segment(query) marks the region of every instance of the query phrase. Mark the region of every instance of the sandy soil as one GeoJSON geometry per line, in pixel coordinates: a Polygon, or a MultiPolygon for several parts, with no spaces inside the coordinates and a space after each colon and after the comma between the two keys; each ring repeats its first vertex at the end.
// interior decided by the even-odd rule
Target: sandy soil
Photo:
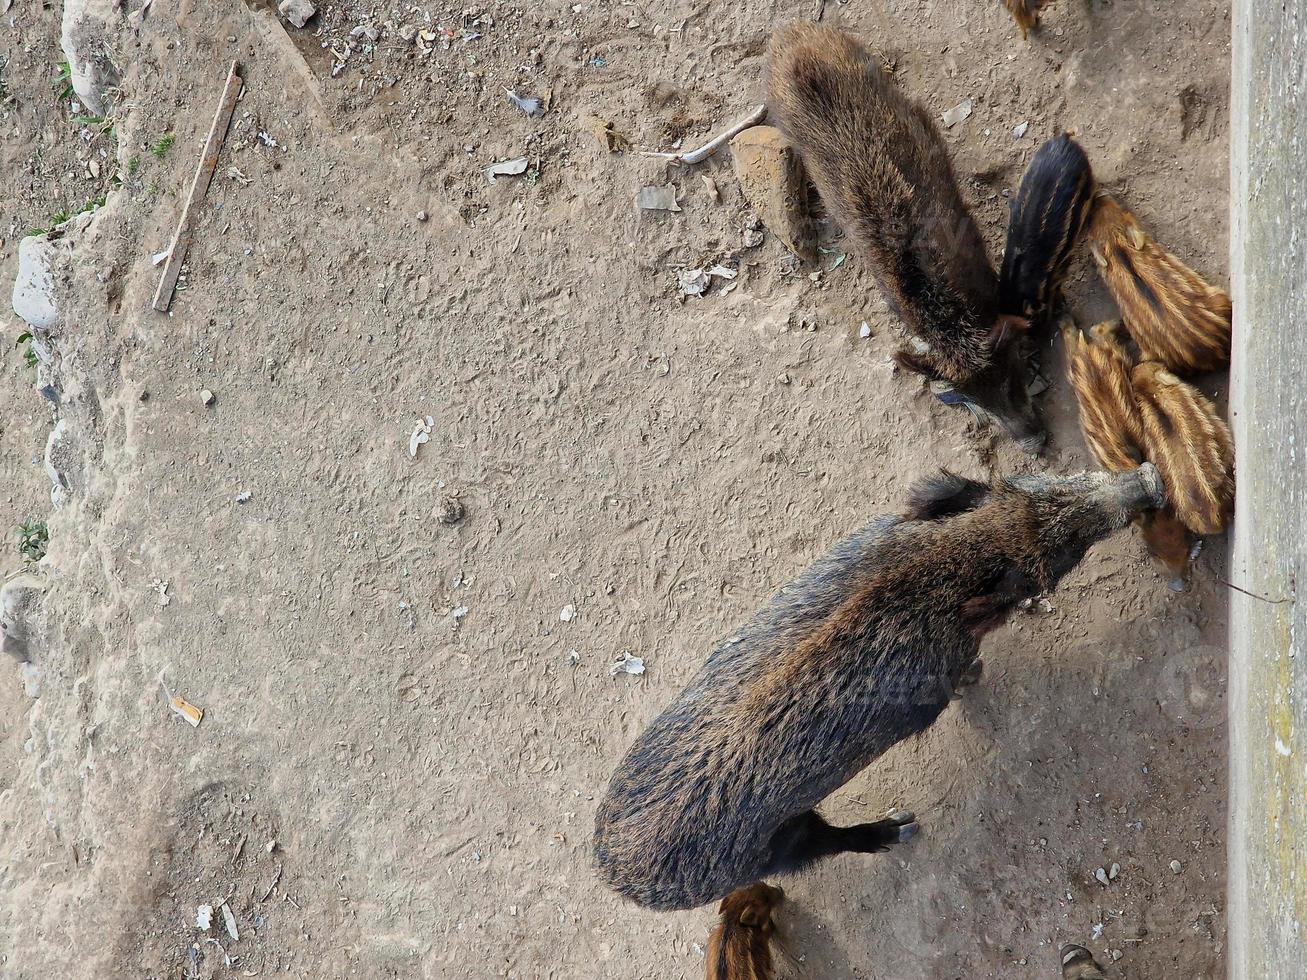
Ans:
{"type": "MultiPolygon", "coordinates": [[[[3,74],[0,280],[13,282],[19,236],[55,211],[113,191],[80,241],[46,380],[63,392],[57,414],[13,345],[23,325],[8,317],[1,389],[6,521],[49,520],[48,595],[32,619],[36,673],[0,663],[0,977],[692,977],[700,971],[711,910],[655,915],[617,902],[591,875],[586,848],[596,801],[623,750],[730,628],[842,534],[897,503],[911,479],[943,464],[974,474],[1086,466],[1058,348],[1043,359],[1054,386],[1039,400],[1055,435],[1046,459],[1031,462],[889,368],[895,328],[858,258],[792,272],[775,240],[745,248],[750,219],[725,153],[692,171],[601,147],[588,122],[596,114],[645,149],[696,143],[755,101],[771,25],[815,12],[811,4],[559,4],[462,9],[337,2],[294,37],[256,0],[155,0],[138,33],[124,25],[109,39],[123,77],[115,134],[87,135],[57,96],[59,10],[20,2],[0,19],[3,74]],[[171,315],[148,311],[157,272],[230,58],[240,58],[248,84],[171,315]],[[68,421],[68,499],[53,509],[40,457],[55,416],[68,421]],[[737,258],[737,288],[682,302],[676,270],[737,258]],[[681,213],[637,212],[637,188],[670,180],[679,190],[681,213]],[[159,676],[206,712],[197,730],[169,712],[159,676]],[[506,101],[504,86],[550,98],[546,116],[530,120],[506,101]],[[527,155],[528,173],[489,184],[483,166],[527,155]],[[333,78],[336,51],[359,23],[375,25],[333,78]],[[645,658],[644,677],[609,675],[623,650],[645,658]],[[402,36],[403,24],[438,31],[430,54],[402,36]],[[431,439],[409,458],[414,418],[430,415],[431,439]],[[439,522],[451,496],[466,509],[461,523],[439,522]],[[200,904],[215,907],[211,931],[194,926],[200,904]],[[81,160],[107,148],[98,179],[81,160]],[[222,927],[226,900],[241,939],[222,927]]],[[[985,677],[923,737],[900,746],[826,804],[838,823],[906,804],[922,818],[922,836],[889,856],[835,860],[786,885],[789,970],[814,978],[1052,977],[1059,942],[1086,941],[1124,978],[1219,977],[1224,971],[1224,542],[1209,542],[1188,595],[1171,594],[1130,531],[1100,546],[1036,615],[1021,615],[987,641],[985,677]]],[[[1228,18],[1225,4],[1059,0],[1028,45],[996,2],[890,0],[823,9],[887,55],[903,88],[938,112],[972,98],[974,114],[947,132],[967,196],[998,258],[1008,195],[1040,140],[1074,127],[1101,176],[1176,251],[1221,282],[1225,273],[1228,18]]],[[[1085,324],[1111,313],[1110,301],[1083,259],[1067,285],[1072,311],[1085,324]]],[[[24,563],[10,545],[0,567],[14,574],[24,563]]]]}

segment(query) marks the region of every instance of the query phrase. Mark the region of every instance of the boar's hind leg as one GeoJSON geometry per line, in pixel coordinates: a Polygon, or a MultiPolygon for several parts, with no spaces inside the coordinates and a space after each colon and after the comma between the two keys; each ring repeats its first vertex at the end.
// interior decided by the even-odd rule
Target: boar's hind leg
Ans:
{"type": "Polygon", "coordinates": [[[844,852],[880,852],[911,838],[919,827],[910,811],[894,811],[883,820],[846,827],[831,827],[816,811],[808,811],[787,821],[776,831],[771,840],[771,861],[762,875],[795,873],[822,858],[844,852]]]}

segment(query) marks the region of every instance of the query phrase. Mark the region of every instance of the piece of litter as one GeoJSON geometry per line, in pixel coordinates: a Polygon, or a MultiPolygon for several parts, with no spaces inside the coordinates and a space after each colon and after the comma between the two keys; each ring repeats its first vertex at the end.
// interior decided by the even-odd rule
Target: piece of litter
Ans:
{"type": "Polygon", "coordinates": [[[150,588],[158,594],[158,603],[160,607],[165,607],[170,603],[171,597],[166,593],[171,583],[157,578],[151,582],[150,588]]]}
{"type": "Polygon", "coordinates": [[[223,902],[220,906],[220,910],[222,913],[226,930],[228,934],[233,941],[238,941],[240,937],[234,916],[227,902],[223,902]]]}
{"type": "Polygon", "coordinates": [[[208,931],[211,927],[211,923],[213,908],[209,905],[205,904],[197,907],[196,914],[196,928],[208,931]]]}
{"type": "Polygon", "coordinates": [[[591,115],[585,119],[585,124],[603,149],[608,153],[623,152],[631,148],[630,140],[626,135],[616,130],[611,122],[598,116],[591,115]]]}
{"type": "Polygon", "coordinates": [[[415,459],[419,446],[428,442],[434,422],[433,417],[428,416],[424,419],[420,418],[415,421],[415,427],[410,436],[409,445],[410,457],[415,459]]]}
{"type": "Polygon", "coordinates": [[[162,264],[167,258],[170,253],[169,249],[156,253],[152,256],[152,264],[155,266],[162,264]]]}
{"type": "Polygon", "coordinates": [[[568,604],[562,608],[559,617],[560,621],[565,622],[572,622],[576,615],[576,609],[574,605],[568,604]]]}
{"type": "Polygon", "coordinates": [[[863,321],[860,326],[859,331],[859,337],[862,339],[866,339],[871,337],[872,333],[871,327],[867,321],[863,321]]]}
{"type": "Polygon", "coordinates": [[[738,271],[719,264],[706,269],[706,275],[731,280],[737,279],[738,271]]]}
{"type": "Polygon", "coordinates": [[[629,651],[623,651],[621,660],[616,661],[610,667],[611,674],[615,676],[621,672],[634,675],[643,675],[646,669],[642,657],[633,656],[629,651]]]}
{"type": "Polygon", "coordinates": [[[568,657],[569,661],[574,665],[579,664],[581,659],[581,653],[574,649],[569,652],[568,657]]]}
{"type": "Polygon", "coordinates": [[[452,616],[456,623],[467,615],[469,611],[469,607],[465,606],[457,606],[452,611],[452,616]]]}
{"type": "Polygon", "coordinates": [[[484,169],[485,174],[490,183],[496,183],[498,177],[519,175],[525,172],[529,164],[528,158],[522,157],[494,163],[484,169]]]}
{"type": "Polygon", "coordinates": [[[1093,940],[1097,940],[1102,937],[1104,930],[1104,924],[1100,922],[1094,925],[1092,930],[1091,937],[1093,940]]]}
{"type": "Polygon", "coordinates": [[[169,703],[172,711],[180,716],[194,728],[199,726],[203,717],[203,710],[179,696],[172,696],[169,703]]]}
{"type": "Polygon", "coordinates": [[[506,95],[511,103],[529,117],[537,118],[545,115],[545,110],[540,99],[529,95],[519,95],[511,89],[505,88],[506,95]]]}
{"type": "Polygon", "coordinates": [[[671,184],[659,186],[646,186],[641,188],[637,195],[636,201],[638,208],[646,210],[663,210],[677,212],[682,210],[676,201],[676,188],[671,184]]]}
{"type": "Polygon", "coordinates": [[[970,98],[942,113],[942,119],[946,127],[951,127],[960,122],[965,120],[971,115],[973,107],[973,102],[970,98]]]}
{"type": "Polygon", "coordinates": [[[678,285],[680,293],[687,296],[701,296],[706,291],[710,284],[710,278],[704,269],[697,269],[683,270],[678,273],[678,285]]]}
{"type": "Polygon", "coordinates": [[[1013,128],[1012,133],[1014,138],[1019,139],[1023,137],[1027,131],[1029,126],[1029,122],[1022,122],[1013,128]]]}
{"type": "Polygon", "coordinates": [[[257,135],[258,139],[266,146],[270,148],[277,148],[279,145],[278,141],[270,134],[266,131],[260,130],[257,135]]]}
{"type": "Polygon", "coordinates": [[[247,491],[241,491],[236,495],[235,500],[239,505],[247,502],[251,499],[251,493],[247,491]]]}

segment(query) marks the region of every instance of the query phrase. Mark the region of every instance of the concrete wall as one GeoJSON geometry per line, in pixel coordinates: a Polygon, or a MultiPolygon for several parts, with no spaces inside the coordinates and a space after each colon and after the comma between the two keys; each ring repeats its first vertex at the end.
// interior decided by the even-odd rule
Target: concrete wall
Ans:
{"type": "Polygon", "coordinates": [[[1230,763],[1229,886],[1230,976],[1239,980],[1301,980],[1307,976],[1307,614],[1296,596],[1307,575],[1307,0],[1235,0],[1233,13],[1232,134],[1232,278],[1235,330],[1230,407],[1238,454],[1238,500],[1229,581],[1263,599],[1230,590],[1230,763]]]}

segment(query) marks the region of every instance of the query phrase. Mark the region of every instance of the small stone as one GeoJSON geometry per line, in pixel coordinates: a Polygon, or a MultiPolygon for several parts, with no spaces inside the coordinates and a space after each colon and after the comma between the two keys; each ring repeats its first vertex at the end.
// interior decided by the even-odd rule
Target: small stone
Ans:
{"type": "Polygon", "coordinates": [[[1022,122],[1013,128],[1012,134],[1015,139],[1021,139],[1027,131],[1029,126],[1029,122],[1022,122]]]}
{"type": "Polygon", "coordinates": [[[776,381],[783,385],[789,385],[791,382],[791,378],[789,374],[784,372],[777,375],[776,381]]]}
{"type": "Polygon", "coordinates": [[[731,146],[735,169],[744,196],[766,226],[790,252],[809,262],[815,260],[814,236],[809,214],[806,176],[793,148],[778,129],[768,126],[756,126],[745,130],[732,139],[731,146]]]}
{"type": "Polygon", "coordinates": [[[869,339],[872,335],[872,331],[868,321],[863,321],[859,329],[859,337],[862,339],[869,339]]]}
{"type": "Polygon", "coordinates": [[[1115,880],[1120,874],[1121,869],[1119,863],[1113,863],[1110,867],[1108,874],[1110,880],[1115,880]]]}
{"type": "Polygon", "coordinates": [[[277,9],[279,13],[293,26],[297,28],[303,28],[306,24],[316,13],[316,8],[310,0],[282,0],[277,9]]]}
{"type": "Polygon", "coordinates": [[[1112,949],[1110,952],[1111,959],[1114,961],[1117,961],[1121,959],[1123,955],[1122,951],[1118,949],[1112,949]]]}
{"type": "Polygon", "coordinates": [[[417,221],[420,223],[425,223],[428,219],[428,213],[424,210],[418,212],[417,217],[417,221]]]}
{"type": "Polygon", "coordinates": [[[967,99],[940,115],[946,127],[951,127],[968,118],[971,114],[973,110],[973,100],[967,99]]]}
{"type": "Polygon", "coordinates": [[[569,623],[575,619],[577,612],[574,604],[567,604],[562,609],[559,616],[560,622],[569,623]]]}
{"type": "Polygon", "coordinates": [[[1106,869],[1100,867],[1094,872],[1094,876],[1103,886],[1107,886],[1109,883],[1109,877],[1106,869]]]}
{"type": "Polygon", "coordinates": [[[206,406],[212,405],[215,399],[215,397],[212,391],[206,388],[200,392],[200,396],[202,403],[206,406]]]}
{"type": "Polygon", "coordinates": [[[447,526],[451,526],[457,524],[465,518],[465,507],[456,497],[446,496],[436,506],[435,513],[438,523],[447,526]]]}
{"type": "Polygon", "coordinates": [[[761,246],[765,239],[765,235],[761,229],[750,228],[743,231],[743,248],[750,249],[761,246]]]}
{"type": "Polygon", "coordinates": [[[1175,874],[1180,874],[1184,868],[1179,860],[1172,860],[1169,864],[1170,870],[1175,874]]]}

